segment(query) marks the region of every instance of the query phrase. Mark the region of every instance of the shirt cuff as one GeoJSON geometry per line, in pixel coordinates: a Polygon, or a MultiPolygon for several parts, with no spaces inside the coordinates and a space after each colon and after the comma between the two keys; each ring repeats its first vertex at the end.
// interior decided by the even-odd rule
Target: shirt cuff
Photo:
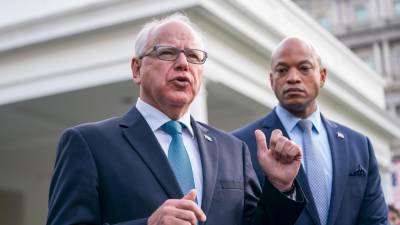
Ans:
{"type": "Polygon", "coordinates": [[[295,185],[293,184],[291,189],[287,191],[281,193],[283,194],[290,199],[296,201],[297,198],[296,189],[295,185]]]}

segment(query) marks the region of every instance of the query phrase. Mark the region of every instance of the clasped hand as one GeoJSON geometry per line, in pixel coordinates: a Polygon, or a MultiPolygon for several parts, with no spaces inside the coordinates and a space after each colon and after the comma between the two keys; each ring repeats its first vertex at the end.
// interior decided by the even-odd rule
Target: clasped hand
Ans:
{"type": "Polygon", "coordinates": [[[199,206],[195,203],[196,195],[196,191],[193,189],[182,198],[180,199],[169,199],[162,204],[149,218],[147,222],[148,225],[197,225],[197,221],[205,222],[206,218],[205,214],[199,206]]]}

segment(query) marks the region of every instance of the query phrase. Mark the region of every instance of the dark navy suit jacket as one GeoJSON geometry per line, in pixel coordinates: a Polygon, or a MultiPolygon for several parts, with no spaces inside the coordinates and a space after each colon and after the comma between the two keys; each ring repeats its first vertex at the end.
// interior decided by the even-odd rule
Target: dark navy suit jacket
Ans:
{"type": "MultiPolygon", "coordinates": [[[[146,224],[148,218],[165,200],[173,198],[181,198],[183,194],[165,155],[155,136],[141,115],[134,106],[130,111],[123,116],[95,123],[85,124],[68,129],[64,133],[60,141],[50,188],[49,204],[48,225],[97,224],[116,224],[125,225],[146,224]]],[[[202,208],[207,216],[206,225],[265,224],[294,224],[304,207],[304,203],[292,201],[278,191],[268,182],[261,188],[251,163],[250,155],[247,146],[241,141],[230,135],[203,124],[191,120],[192,125],[199,148],[203,172],[203,191],[202,208]]]]}
{"type": "MultiPolygon", "coordinates": [[[[333,172],[331,200],[327,225],[368,225],[387,224],[387,208],[381,187],[380,179],[377,162],[369,139],[365,136],[346,127],[321,117],[327,131],[332,157],[333,172]]],[[[233,135],[246,142],[249,147],[253,164],[259,179],[262,184],[264,180],[264,176],[258,163],[256,142],[254,132],[256,129],[260,129],[266,134],[268,144],[273,129],[279,129],[283,132],[284,136],[289,137],[287,133],[274,110],[264,118],[249,124],[232,132],[233,135]]],[[[320,225],[316,209],[304,170],[301,168],[297,177],[300,184],[308,201],[306,208],[296,223],[296,225],[320,225]]]]}

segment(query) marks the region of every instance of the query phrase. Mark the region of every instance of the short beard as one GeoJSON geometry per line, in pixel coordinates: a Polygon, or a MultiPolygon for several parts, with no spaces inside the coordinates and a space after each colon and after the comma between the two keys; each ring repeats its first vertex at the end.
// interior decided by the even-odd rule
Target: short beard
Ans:
{"type": "Polygon", "coordinates": [[[300,118],[304,118],[308,117],[310,113],[307,108],[312,103],[308,102],[307,103],[299,104],[295,104],[285,105],[281,104],[283,107],[293,115],[300,118]]]}
{"type": "Polygon", "coordinates": [[[303,112],[305,111],[307,107],[307,103],[303,103],[305,104],[295,104],[283,105],[282,103],[282,106],[286,109],[291,112],[293,111],[294,112],[303,112]]]}

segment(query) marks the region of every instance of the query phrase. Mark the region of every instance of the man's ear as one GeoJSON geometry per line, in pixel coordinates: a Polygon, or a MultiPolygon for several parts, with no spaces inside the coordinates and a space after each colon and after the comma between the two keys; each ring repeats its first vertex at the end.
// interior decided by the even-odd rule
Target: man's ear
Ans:
{"type": "Polygon", "coordinates": [[[321,89],[323,87],[326,80],[327,74],[327,72],[326,68],[322,67],[320,70],[320,85],[321,89]]]}
{"type": "Polygon", "coordinates": [[[131,66],[132,76],[134,82],[139,85],[141,84],[141,77],[140,73],[141,61],[139,58],[135,57],[133,57],[131,62],[131,66]]]}
{"type": "Polygon", "coordinates": [[[273,87],[273,78],[272,77],[273,75],[271,71],[269,74],[270,84],[270,86],[273,87]]]}

